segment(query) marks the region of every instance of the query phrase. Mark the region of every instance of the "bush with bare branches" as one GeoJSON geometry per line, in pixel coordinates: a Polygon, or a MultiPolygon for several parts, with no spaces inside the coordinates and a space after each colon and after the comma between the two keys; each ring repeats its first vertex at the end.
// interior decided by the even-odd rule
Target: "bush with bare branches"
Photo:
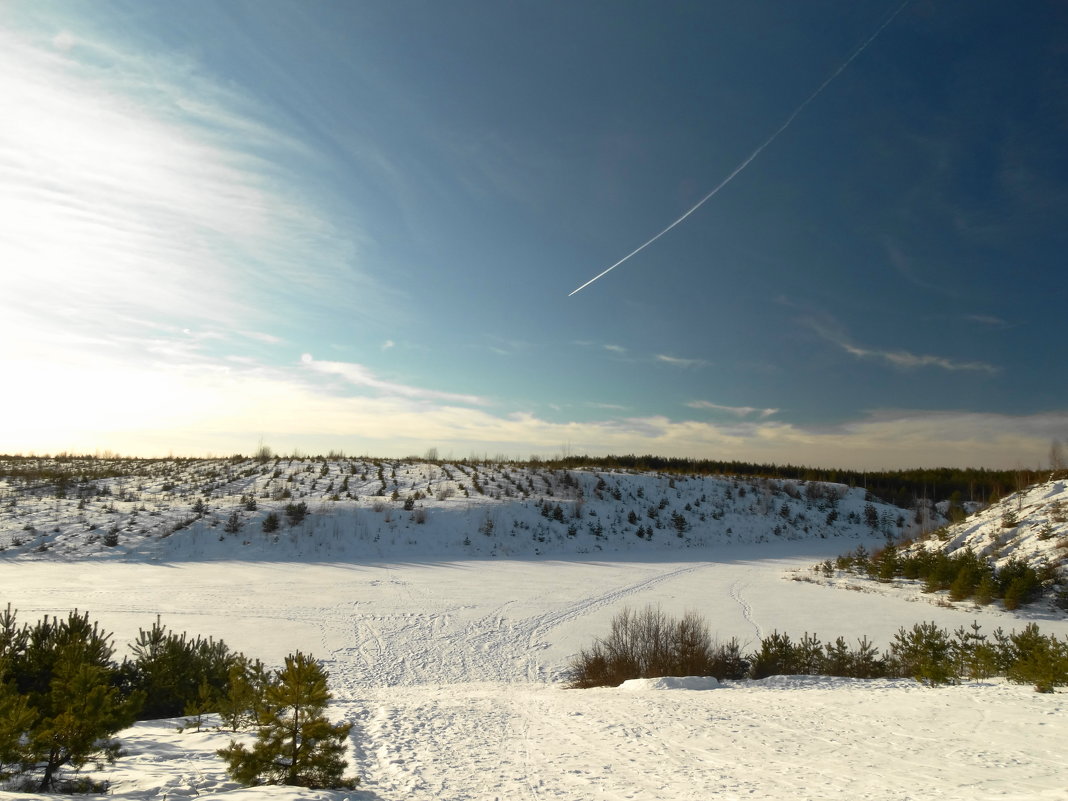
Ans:
{"type": "Polygon", "coordinates": [[[571,663],[569,687],[586,688],[600,686],[617,686],[628,679],[672,676],[714,676],[719,679],[744,677],[748,666],[735,639],[721,646],[711,637],[707,623],[694,612],[688,612],[680,619],[671,618],[658,608],[648,606],[638,612],[625,607],[613,620],[608,636],[596,639],[591,648],[581,650],[571,663]]]}

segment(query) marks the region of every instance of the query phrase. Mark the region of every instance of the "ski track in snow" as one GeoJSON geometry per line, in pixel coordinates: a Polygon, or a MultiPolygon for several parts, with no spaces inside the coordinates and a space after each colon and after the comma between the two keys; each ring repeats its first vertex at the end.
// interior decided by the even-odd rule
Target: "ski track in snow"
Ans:
{"type": "Polygon", "coordinates": [[[354,614],[353,628],[356,645],[333,649],[328,663],[336,686],[354,689],[365,685],[394,686],[465,681],[493,681],[504,682],[543,681],[550,677],[535,657],[546,645],[551,630],[603,607],[613,607],[656,586],[701,570],[710,563],[658,568],[656,574],[571,601],[551,610],[524,617],[508,617],[508,611],[517,602],[509,600],[464,623],[461,618],[472,606],[463,605],[428,614],[409,612],[394,615],[354,614]],[[433,640],[433,650],[426,645],[433,640]]]}
{"type": "Polygon", "coordinates": [[[741,592],[743,585],[741,580],[736,580],[730,585],[729,594],[732,600],[738,604],[741,610],[743,617],[753,628],[758,641],[764,637],[761,627],[754,621],[751,605],[742,597],[741,592]]]}

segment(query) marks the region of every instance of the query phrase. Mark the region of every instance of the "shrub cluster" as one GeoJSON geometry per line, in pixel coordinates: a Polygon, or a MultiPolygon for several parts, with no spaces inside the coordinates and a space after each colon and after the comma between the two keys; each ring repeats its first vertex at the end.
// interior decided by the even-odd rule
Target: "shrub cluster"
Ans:
{"type": "Polygon", "coordinates": [[[64,619],[45,617],[33,625],[19,625],[10,604],[0,615],[0,783],[41,793],[59,790],[102,791],[107,787],[66,777],[90,763],[113,762],[121,753],[115,734],[136,720],[193,716],[184,724],[200,726],[206,713],[215,711],[232,732],[255,724],[259,739],[250,762],[237,745],[219,752],[229,761],[231,777],[246,784],[286,783],[312,787],[353,787],[357,780],[342,777],[346,766],[341,757],[350,726],[330,724],[322,714],[327,700],[326,674],[315,660],[300,653],[287,657],[285,670],[271,672],[219,641],[170,632],[157,620],[149,630],[142,629],[132,647],[133,657],[116,664],[110,635],[76,609],[64,619]]]}
{"type": "Polygon", "coordinates": [[[1055,687],[1068,685],[1068,640],[1042,634],[1035,623],[1028,624],[1021,632],[1006,634],[999,628],[988,638],[977,623],[950,632],[932,623],[917,623],[910,629],[900,628],[884,654],[864,636],[852,647],[841,637],[826,643],[807,633],[798,641],[779,631],[761,639],[758,650],[743,656],[735,640],[725,646],[715,646],[706,623],[692,612],[677,622],[650,606],[636,613],[626,608],[613,619],[611,633],[573,658],[569,687],[617,686],[627,679],[669,676],[710,675],[719,679],[762,678],[773,675],[823,675],[859,678],[912,678],[931,686],[1003,675],[1014,682],[1032,684],[1038,692],[1053,692],[1055,687]],[[697,650],[680,648],[683,643],[699,643],[697,650]],[[677,658],[680,653],[699,654],[697,659],[677,658]]]}
{"type": "Polygon", "coordinates": [[[749,666],[742,657],[739,644],[733,639],[725,645],[716,644],[711,637],[707,623],[694,613],[688,613],[677,621],[652,606],[636,612],[626,608],[613,619],[609,636],[598,638],[589,649],[583,649],[571,662],[569,687],[586,688],[598,686],[617,686],[627,679],[669,676],[710,675],[720,678],[743,678],[749,666]]]}
{"type": "Polygon", "coordinates": [[[236,683],[253,680],[254,675],[263,673],[262,665],[234,652],[222,641],[168,631],[158,618],[150,629],[141,629],[132,646],[133,659],[126,661],[119,667],[125,686],[142,691],[145,700],[137,719],[156,719],[198,714],[215,709],[217,702],[231,694],[236,683]]]}
{"type": "Polygon", "coordinates": [[[0,616],[0,780],[14,780],[18,788],[40,792],[63,790],[99,790],[103,788],[71,784],[61,773],[68,768],[76,771],[91,760],[112,762],[119,755],[119,744],[111,736],[134,721],[144,695],[136,690],[125,692],[119,687],[119,668],[112,660],[113,648],[109,636],[85,615],[73,610],[66,619],[45,617],[33,626],[18,626],[10,604],[0,616]]]}
{"type": "MultiPolygon", "coordinates": [[[[999,599],[1007,609],[1012,610],[1035,600],[1056,581],[1057,575],[1052,567],[1039,571],[1022,561],[1011,557],[999,568],[990,560],[976,554],[970,549],[963,549],[951,554],[938,550],[904,551],[891,545],[869,555],[862,545],[855,551],[837,558],[833,567],[884,581],[902,578],[922,581],[925,593],[948,590],[950,599],[956,601],[971,599],[984,605],[999,599]]],[[[829,561],[824,567],[831,568],[829,561]]]]}
{"type": "Polygon", "coordinates": [[[761,640],[759,649],[747,657],[750,668],[747,677],[757,679],[773,675],[826,675],[859,678],[874,678],[886,675],[886,664],[879,652],[866,637],[860,638],[855,647],[849,645],[843,637],[839,637],[832,643],[823,644],[817,636],[805,633],[801,640],[793,641],[788,634],[781,634],[776,631],[761,640]]]}

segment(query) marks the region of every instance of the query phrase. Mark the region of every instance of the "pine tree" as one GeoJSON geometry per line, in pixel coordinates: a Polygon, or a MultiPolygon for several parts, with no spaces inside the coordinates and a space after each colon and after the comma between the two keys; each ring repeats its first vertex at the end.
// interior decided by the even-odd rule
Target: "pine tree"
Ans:
{"type": "Polygon", "coordinates": [[[916,623],[910,632],[900,627],[891,646],[891,656],[900,675],[911,677],[929,686],[955,682],[956,677],[953,673],[951,661],[951,646],[947,633],[932,622],[916,623]]]}
{"type": "Polygon", "coordinates": [[[857,648],[851,652],[849,675],[855,678],[873,678],[884,676],[886,672],[886,665],[877,648],[865,636],[861,636],[858,640],[857,648]]]}
{"type": "Polygon", "coordinates": [[[132,723],[140,703],[140,697],[123,698],[117,688],[110,686],[107,670],[85,659],[85,654],[75,644],[64,649],[56,665],[45,713],[32,728],[28,744],[30,761],[42,771],[38,792],[46,792],[56,789],[59,769],[68,766],[78,771],[89,761],[102,759],[110,764],[120,755],[119,743],[110,736],[132,723]]]}
{"type": "Polygon", "coordinates": [[[960,628],[956,633],[962,653],[963,675],[974,681],[988,678],[996,674],[997,668],[997,655],[996,648],[988,642],[986,635],[980,633],[980,626],[978,621],[973,621],[967,632],[960,628]]]}
{"type": "Polygon", "coordinates": [[[975,591],[973,600],[980,605],[988,605],[993,602],[997,592],[997,586],[993,572],[988,570],[984,573],[977,586],[975,591]]]}
{"type": "Polygon", "coordinates": [[[6,683],[2,680],[5,673],[4,665],[0,661],[0,781],[4,781],[21,771],[27,760],[24,734],[30,730],[36,718],[36,713],[29,705],[27,697],[18,693],[13,683],[6,683]]]}
{"type": "Polygon", "coordinates": [[[1010,634],[1014,660],[1006,674],[1009,679],[1016,682],[1033,684],[1036,691],[1042,693],[1053,693],[1056,686],[1068,684],[1068,641],[1060,641],[1054,636],[1041,635],[1036,623],[1029,623],[1022,632],[1010,634]]]}
{"type": "Polygon", "coordinates": [[[865,523],[874,531],[877,530],[879,523],[879,518],[878,511],[874,505],[870,503],[867,503],[864,508],[865,523]]]}
{"type": "Polygon", "coordinates": [[[235,533],[239,532],[243,524],[243,522],[239,514],[236,510],[231,512],[224,527],[224,531],[227,533],[235,533]]]}
{"type": "Polygon", "coordinates": [[[256,721],[262,709],[262,699],[267,687],[268,677],[261,661],[257,659],[251,660],[242,655],[231,665],[226,689],[216,698],[216,707],[224,725],[232,731],[237,731],[256,721]]]}
{"type": "Polygon", "coordinates": [[[196,732],[200,732],[203,725],[205,716],[210,713],[213,708],[217,706],[218,696],[216,692],[208,682],[206,677],[202,677],[198,686],[196,696],[185,703],[183,714],[189,716],[178,730],[193,728],[196,732]]]}
{"type": "Polygon", "coordinates": [[[685,516],[676,511],[672,515],[671,520],[673,526],[677,532],[677,536],[681,538],[688,529],[689,528],[689,524],[685,516]]]}
{"type": "Polygon", "coordinates": [[[266,705],[258,720],[257,740],[251,750],[236,742],[218,752],[228,763],[228,771],[233,779],[245,785],[278,784],[318,788],[354,787],[359,779],[343,777],[347,763],[342,759],[351,724],[330,724],[324,713],[331,696],[327,688],[327,674],[316,660],[298,651],[286,657],[284,668],[276,672],[266,690],[266,705]]]}
{"type": "Polygon", "coordinates": [[[833,644],[829,642],[825,644],[826,653],[823,664],[825,674],[833,676],[849,676],[852,662],[850,650],[844,638],[839,636],[833,644]]]}
{"type": "Polygon", "coordinates": [[[197,713],[197,703],[208,703],[207,698],[201,698],[201,684],[207,683],[206,697],[217,697],[225,692],[228,684],[230,666],[240,658],[224,642],[199,636],[189,637],[185,632],[178,634],[168,631],[158,617],[151,629],[141,629],[137,639],[131,648],[134,655],[135,684],[145,691],[147,698],[143,712],[145,718],[153,719],[197,713]]]}
{"type": "Polygon", "coordinates": [[[306,502],[302,501],[296,504],[290,503],[285,506],[285,512],[290,526],[294,527],[302,523],[308,514],[308,507],[306,502]]]}
{"type": "MultiPolygon", "coordinates": [[[[9,611],[0,618],[0,646],[5,652],[0,657],[7,665],[5,680],[10,682],[3,705],[10,708],[13,716],[26,721],[27,710],[33,713],[32,723],[20,734],[21,772],[41,771],[37,786],[38,792],[48,792],[59,787],[60,771],[67,766],[76,770],[93,759],[113,761],[119,751],[117,742],[110,739],[112,735],[132,722],[144,696],[136,691],[124,697],[115,685],[118,669],[111,660],[112,653],[111,636],[89,621],[88,613],[71,612],[66,619],[45,617],[32,627],[14,628],[14,615],[9,611]],[[25,704],[10,698],[12,690],[25,700],[25,704]]],[[[13,723],[4,715],[4,728],[13,723]]]]}

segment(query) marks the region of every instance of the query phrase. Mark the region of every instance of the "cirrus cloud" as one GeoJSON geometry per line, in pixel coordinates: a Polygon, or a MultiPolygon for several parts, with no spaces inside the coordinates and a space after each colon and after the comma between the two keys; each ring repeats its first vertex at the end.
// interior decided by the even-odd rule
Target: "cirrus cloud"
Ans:
{"type": "Polygon", "coordinates": [[[731,406],[716,404],[703,400],[696,400],[685,403],[687,407],[695,409],[722,412],[741,417],[747,417],[755,414],[762,418],[767,418],[781,411],[775,408],[761,408],[746,406],[731,406]]]}
{"type": "Polygon", "coordinates": [[[668,364],[676,367],[688,369],[708,366],[709,363],[702,359],[676,357],[664,354],[657,354],[654,359],[659,362],[668,364]]]}

